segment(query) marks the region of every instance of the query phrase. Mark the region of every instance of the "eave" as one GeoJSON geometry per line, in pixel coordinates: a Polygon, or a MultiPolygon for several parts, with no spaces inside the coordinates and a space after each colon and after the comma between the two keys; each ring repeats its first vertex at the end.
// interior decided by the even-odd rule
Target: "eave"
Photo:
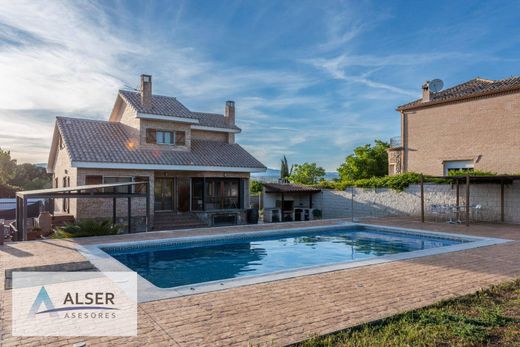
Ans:
{"type": "Polygon", "coordinates": [[[506,88],[499,90],[495,90],[485,91],[464,96],[455,97],[447,99],[434,100],[427,102],[418,102],[417,104],[406,106],[400,106],[396,108],[396,111],[400,112],[413,110],[445,104],[457,103],[458,102],[481,98],[489,96],[493,96],[502,94],[506,94],[518,91],[520,90],[520,86],[515,86],[513,87],[506,88]]]}

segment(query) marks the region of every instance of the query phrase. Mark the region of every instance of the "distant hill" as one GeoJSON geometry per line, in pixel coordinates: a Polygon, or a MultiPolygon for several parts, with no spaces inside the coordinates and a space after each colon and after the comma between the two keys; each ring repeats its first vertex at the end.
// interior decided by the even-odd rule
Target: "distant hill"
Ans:
{"type": "MultiPolygon", "coordinates": [[[[268,168],[265,172],[256,173],[252,173],[252,178],[258,181],[265,182],[277,182],[279,177],[280,177],[280,170],[268,168]]],[[[338,173],[336,172],[326,172],[325,177],[327,180],[331,180],[339,177],[338,173]]]]}

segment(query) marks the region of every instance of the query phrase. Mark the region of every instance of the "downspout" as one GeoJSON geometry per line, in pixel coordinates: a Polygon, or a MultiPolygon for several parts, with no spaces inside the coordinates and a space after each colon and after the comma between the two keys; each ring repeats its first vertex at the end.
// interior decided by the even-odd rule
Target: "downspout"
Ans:
{"type": "Polygon", "coordinates": [[[404,173],[408,171],[408,141],[407,139],[408,129],[407,114],[403,111],[401,111],[401,125],[402,155],[401,172],[404,173]]]}

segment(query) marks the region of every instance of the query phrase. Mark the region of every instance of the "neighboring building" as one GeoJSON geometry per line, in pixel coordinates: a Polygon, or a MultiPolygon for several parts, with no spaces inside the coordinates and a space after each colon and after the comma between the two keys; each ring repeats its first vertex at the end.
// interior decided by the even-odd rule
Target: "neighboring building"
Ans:
{"type": "MultiPolygon", "coordinates": [[[[140,181],[149,181],[151,185],[151,210],[157,222],[158,212],[162,212],[161,221],[165,227],[176,222],[190,224],[190,219],[174,220],[179,212],[196,217],[210,225],[244,223],[244,211],[249,205],[248,189],[250,173],[266,170],[263,165],[239,145],[235,143],[235,134],[241,131],[235,124],[235,106],[233,101],[226,101],[225,115],[190,111],[174,97],[152,95],[152,76],[141,75],[141,92],[120,90],[108,121],[57,117],[48,164],[48,171],[53,174],[53,187],[64,187],[94,184],[140,181]]],[[[55,213],[73,214],[77,219],[98,218],[110,218],[112,203],[110,199],[61,200],[55,200],[55,213]]],[[[146,204],[144,198],[132,206],[134,215],[144,216],[146,204]]],[[[117,201],[117,214],[121,217],[126,217],[126,198],[117,201]]],[[[142,225],[144,219],[137,219],[132,225],[142,225]]]]}
{"type": "Polygon", "coordinates": [[[512,77],[504,80],[490,80],[477,78],[436,93],[430,93],[428,81],[423,86],[423,98],[398,107],[397,111],[401,113],[401,137],[392,139],[389,154],[389,175],[405,172],[415,172],[433,175],[446,175],[450,170],[471,169],[507,174],[520,174],[520,77],[512,77]]]}

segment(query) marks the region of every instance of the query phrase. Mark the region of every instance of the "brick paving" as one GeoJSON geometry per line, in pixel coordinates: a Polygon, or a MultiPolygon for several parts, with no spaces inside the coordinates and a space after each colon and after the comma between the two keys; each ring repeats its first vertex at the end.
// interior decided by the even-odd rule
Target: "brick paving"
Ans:
{"type": "MultiPolygon", "coordinates": [[[[61,263],[86,260],[74,249],[78,243],[87,244],[218,233],[242,232],[248,230],[279,228],[279,225],[262,225],[227,228],[214,228],[116,236],[78,240],[61,240],[15,243],[0,246],[0,335],[0,346],[68,346],[84,340],[88,346],[111,345],[140,346],[239,346],[256,345],[279,346],[297,342],[313,335],[325,334],[458,296],[471,293],[494,284],[514,279],[520,275],[520,225],[475,225],[470,227],[442,224],[422,224],[409,219],[386,218],[377,220],[368,220],[369,223],[513,239],[515,242],[432,256],[375,265],[229,289],[221,291],[144,303],[139,305],[138,337],[19,338],[10,335],[11,292],[4,290],[4,270],[10,268],[61,263]]],[[[298,223],[283,223],[284,228],[337,223],[333,220],[298,223]]]]}

